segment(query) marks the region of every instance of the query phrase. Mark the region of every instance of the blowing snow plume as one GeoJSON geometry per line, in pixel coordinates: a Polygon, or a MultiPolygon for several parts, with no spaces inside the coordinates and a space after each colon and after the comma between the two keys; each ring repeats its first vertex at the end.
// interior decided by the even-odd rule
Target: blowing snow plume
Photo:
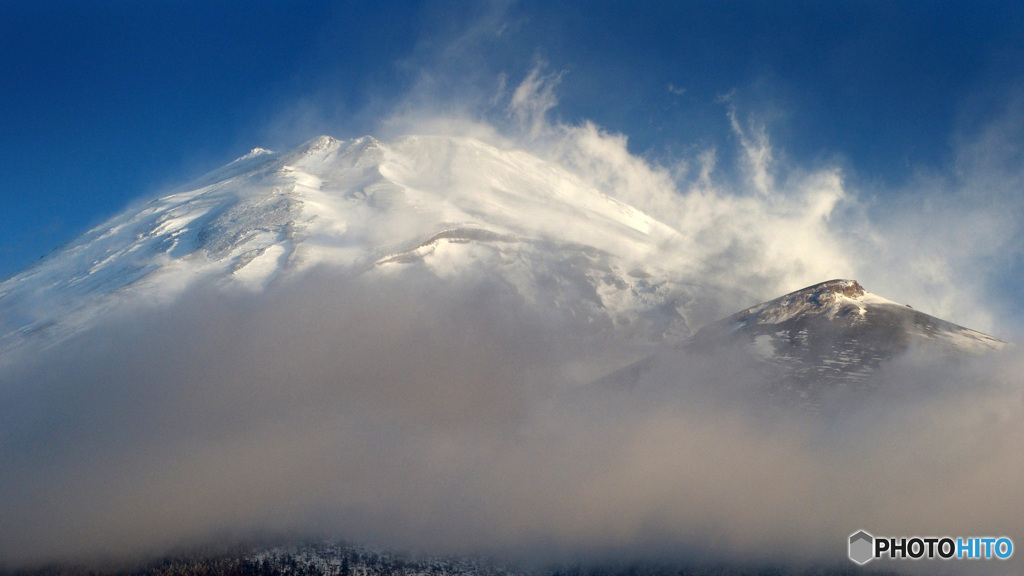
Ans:
{"type": "Polygon", "coordinates": [[[795,178],[792,196],[726,195],[706,175],[697,191],[681,194],[663,172],[626,153],[623,141],[588,126],[566,131],[550,162],[516,148],[459,137],[407,137],[391,142],[318,138],[288,153],[255,152],[189,186],[128,210],[0,287],[4,345],[0,429],[0,524],[17,527],[0,536],[0,557],[13,566],[82,558],[139,556],[206,542],[272,535],[322,535],[382,546],[432,551],[499,554],[538,560],[632,558],[786,566],[845,561],[846,536],[860,528],[883,534],[1014,534],[1024,494],[1016,450],[1024,433],[1016,349],[976,359],[897,356],[874,372],[871,387],[846,409],[825,413],[763,407],[764,374],[723,347],[649,375],[642,388],[608,391],[587,383],[675,342],[785,284],[850,264],[829,217],[845,194],[834,173],[795,178]],[[814,249],[783,250],[793,240],[819,239],[814,249]]]}

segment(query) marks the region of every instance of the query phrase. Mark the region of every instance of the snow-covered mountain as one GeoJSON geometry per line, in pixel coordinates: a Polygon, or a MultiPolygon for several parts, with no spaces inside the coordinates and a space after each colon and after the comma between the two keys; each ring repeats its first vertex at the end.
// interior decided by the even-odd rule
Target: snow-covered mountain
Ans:
{"type": "Polygon", "coordinates": [[[600,380],[602,386],[635,386],[653,373],[668,374],[684,371],[687,364],[698,365],[694,358],[706,354],[727,358],[730,364],[748,365],[770,392],[814,404],[820,395],[838,387],[856,387],[866,384],[884,363],[910,351],[946,359],[964,355],[975,356],[1002,349],[1007,343],[987,335],[934,317],[868,292],[857,281],[840,279],[823,282],[751,307],[702,328],[691,337],[668,351],[659,352],[600,380]]]}
{"type": "MultiPolygon", "coordinates": [[[[999,348],[1001,341],[915,311],[866,292],[856,281],[840,280],[822,283],[753,307],[694,332],[710,320],[707,291],[687,270],[660,266],[668,245],[685,245],[678,230],[590,186],[562,167],[518,150],[505,150],[468,138],[411,135],[386,144],[369,137],[345,141],[322,135],[289,152],[275,153],[259,148],[175,191],[126,210],[0,285],[0,352],[25,342],[55,342],[85,329],[114,306],[166,304],[197,283],[224,291],[257,292],[321,266],[346,278],[383,277],[414,268],[444,280],[488,279],[543,313],[559,315],[593,333],[607,333],[622,356],[604,358],[606,365],[589,367],[594,376],[649,353],[646,347],[693,337],[673,349],[698,350],[726,343],[752,359],[782,387],[804,389],[809,381],[857,382],[875,371],[883,361],[915,345],[976,352],[999,348]]],[[[654,356],[609,378],[629,380],[662,356],[654,356]]]]}
{"type": "MultiPolygon", "coordinates": [[[[820,283],[713,322],[733,298],[722,285],[760,276],[740,271],[729,280],[707,278],[677,253],[703,241],[693,230],[681,230],[597,190],[567,170],[528,154],[462,138],[419,136],[383,143],[368,137],[345,142],[322,136],[283,154],[259,149],[177,190],[129,208],[0,285],[1,468],[8,472],[0,508],[20,529],[0,546],[6,557],[119,553],[132,547],[150,551],[221,537],[324,532],[359,541],[396,542],[422,549],[527,549],[542,541],[567,550],[587,540],[604,549],[646,544],[667,502],[686,543],[691,516],[729,524],[717,511],[775,473],[774,485],[791,486],[811,466],[834,466],[834,460],[796,446],[797,466],[789,473],[790,438],[772,435],[736,450],[756,430],[733,413],[763,406],[763,391],[784,406],[820,408],[828,391],[872,387],[888,362],[917,349],[955,356],[1000,349],[1004,343],[870,294],[853,280],[820,283]],[[641,528],[609,536],[576,531],[596,518],[641,528]],[[756,401],[731,403],[737,390],[756,401]],[[692,483],[690,469],[712,470],[692,483]],[[783,465],[761,468],[782,453],[783,465]]],[[[396,575],[404,565],[336,546],[321,550],[257,552],[221,565],[251,573],[328,571],[341,574],[371,565],[396,575]]],[[[410,566],[462,573],[460,563],[430,561],[410,566]]],[[[767,283],[751,286],[751,294],[772,290],[767,283]]]]}
{"type": "Polygon", "coordinates": [[[128,209],[0,285],[0,349],[27,338],[56,340],[84,329],[108,308],[128,302],[165,303],[198,282],[212,283],[225,290],[261,290],[276,282],[322,265],[347,275],[384,274],[409,266],[420,266],[442,278],[479,274],[494,274],[525,299],[587,323],[650,340],[670,334],[688,335],[700,323],[691,319],[690,298],[678,272],[657,266],[659,249],[679,232],[644,213],[596,190],[562,168],[520,151],[504,150],[467,138],[408,136],[386,144],[367,136],[346,142],[322,135],[289,152],[277,153],[259,149],[171,193],[128,209]]]}
{"type": "Polygon", "coordinates": [[[752,307],[701,329],[693,338],[693,346],[733,336],[750,340],[755,351],[766,360],[783,361],[795,350],[822,355],[846,345],[847,350],[834,352],[839,356],[862,355],[866,365],[868,357],[887,356],[911,346],[933,346],[943,350],[959,350],[973,355],[1002,348],[1006,343],[988,335],[936,318],[866,291],[857,281],[840,279],[823,282],[752,307]],[[813,331],[819,334],[824,330],[835,332],[838,338],[817,340],[809,338],[813,331]]]}

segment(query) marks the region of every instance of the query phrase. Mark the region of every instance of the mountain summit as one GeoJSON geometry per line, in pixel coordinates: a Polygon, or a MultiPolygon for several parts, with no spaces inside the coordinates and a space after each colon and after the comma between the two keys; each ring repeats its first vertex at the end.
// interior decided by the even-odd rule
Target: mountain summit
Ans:
{"type": "Polygon", "coordinates": [[[766,357],[774,357],[778,352],[784,356],[795,349],[817,350],[827,342],[830,347],[842,342],[863,350],[866,355],[884,357],[913,345],[930,346],[973,353],[981,353],[1001,348],[1005,343],[985,334],[947,322],[868,292],[855,280],[832,280],[814,285],[749,308],[701,329],[693,338],[693,345],[699,346],[711,342],[732,338],[752,340],[756,349],[766,357]],[[824,331],[833,334],[835,338],[822,338],[824,331]]]}

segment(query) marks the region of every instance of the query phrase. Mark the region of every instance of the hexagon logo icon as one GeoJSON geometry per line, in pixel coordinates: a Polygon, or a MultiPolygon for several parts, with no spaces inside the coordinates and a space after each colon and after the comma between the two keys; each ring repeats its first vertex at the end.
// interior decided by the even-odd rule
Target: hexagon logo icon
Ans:
{"type": "Polygon", "coordinates": [[[873,537],[865,531],[861,530],[849,536],[849,556],[851,560],[858,564],[862,565],[873,558],[873,537]]]}

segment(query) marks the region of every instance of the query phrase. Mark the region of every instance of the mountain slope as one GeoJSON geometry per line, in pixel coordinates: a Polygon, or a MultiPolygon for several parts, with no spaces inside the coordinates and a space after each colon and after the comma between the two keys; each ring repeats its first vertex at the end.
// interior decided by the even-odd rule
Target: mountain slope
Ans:
{"type": "Polygon", "coordinates": [[[417,265],[442,278],[485,274],[499,279],[526,300],[594,326],[611,328],[643,340],[657,340],[668,334],[688,334],[699,321],[688,319],[691,288],[684,288],[679,271],[660,269],[656,264],[661,246],[678,236],[678,232],[646,214],[590,188],[566,170],[520,151],[502,150],[468,138],[409,136],[387,144],[368,137],[347,141],[321,136],[283,154],[258,149],[178,190],[122,212],[29,269],[0,284],[0,350],[27,337],[44,340],[59,339],[86,328],[109,307],[131,302],[149,304],[167,302],[197,283],[210,283],[227,290],[261,290],[270,284],[322,265],[353,277],[417,265]]]}

